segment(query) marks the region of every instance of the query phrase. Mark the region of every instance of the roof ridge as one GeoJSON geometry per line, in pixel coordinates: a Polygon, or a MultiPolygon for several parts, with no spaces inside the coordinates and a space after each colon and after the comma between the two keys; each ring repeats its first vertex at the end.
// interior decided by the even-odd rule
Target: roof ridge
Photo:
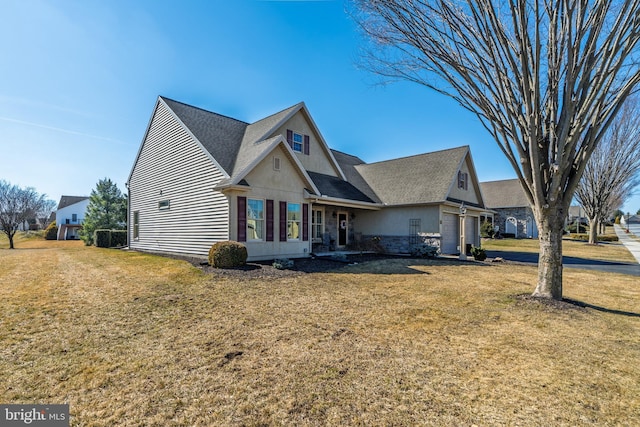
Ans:
{"type": "Polygon", "coordinates": [[[301,101],[297,103],[289,106],[267,116],[261,118],[251,123],[247,124],[252,125],[261,121],[263,121],[275,116],[300,105],[303,105],[304,103],[305,102],[301,101]]]}
{"type": "Polygon", "coordinates": [[[250,123],[244,121],[239,119],[222,114],[209,110],[183,102],[179,101],[160,95],[159,97],[164,100],[167,101],[167,100],[178,104],[198,110],[224,118],[232,120],[246,125],[250,125],[250,123]]]}
{"type": "Polygon", "coordinates": [[[496,180],[488,181],[483,181],[479,183],[481,184],[486,184],[502,182],[511,181],[516,181],[519,179],[517,178],[509,178],[505,179],[496,180]]]}
{"type": "Polygon", "coordinates": [[[459,150],[465,148],[469,149],[469,145],[464,145],[462,146],[445,149],[429,152],[400,157],[392,159],[382,160],[377,162],[369,163],[365,163],[366,166],[377,165],[383,163],[392,162],[414,158],[424,156],[428,156],[449,151],[459,150]]]}

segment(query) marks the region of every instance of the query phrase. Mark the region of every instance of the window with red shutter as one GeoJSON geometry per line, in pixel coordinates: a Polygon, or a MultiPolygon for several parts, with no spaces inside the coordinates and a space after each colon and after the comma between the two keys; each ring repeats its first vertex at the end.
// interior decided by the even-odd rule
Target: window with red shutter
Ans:
{"type": "Polygon", "coordinates": [[[247,224],[246,219],[246,197],[239,196],[237,199],[237,240],[240,242],[246,242],[246,228],[247,224]]]}
{"type": "Polygon", "coordinates": [[[304,203],[302,207],[303,208],[302,223],[302,231],[303,241],[308,241],[309,239],[309,208],[308,204],[304,203]]]}
{"type": "Polygon", "coordinates": [[[266,202],[266,241],[274,241],[274,201],[267,199],[266,202]]]}
{"type": "Polygon", "coordinates": [[[293,131],[289,129],[287,129],[286,132],[286,137],[287,141],[291,148],[293,148],[293,131]]]}
{"type": "Polygon", "coordinates": [[[303,152],[305,155],[309,155],[310,149],[310,139],[309,135],[304,135],[304,145],[303,152]]]}
{"type": "Polygon", "coordinates": [[[287,202],[280,201],[279,204],[279,241],[283,242],[287,242],[287,202]]]}

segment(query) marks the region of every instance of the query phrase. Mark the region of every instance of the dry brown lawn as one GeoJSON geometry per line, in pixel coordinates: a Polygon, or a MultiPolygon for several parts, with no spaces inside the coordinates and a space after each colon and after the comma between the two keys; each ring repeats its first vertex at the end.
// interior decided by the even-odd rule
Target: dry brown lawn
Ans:
{"type": "Polygon", "coordinates": [[[565,296],[582,304],[545,304],[520,297],[533,291],[536,272],[534,267],[401,259],[365,263],[326,273],[301,274],[269,282],[236,278],[214,278],[183,261],[137,253],[84,247],[81,242],[21,241],[16,250],[0,249],[0,403],[70,403],[73,426],[350,425],[523,425],[640,425],[640,285],[638,277],[565,269],[565,296]]]}

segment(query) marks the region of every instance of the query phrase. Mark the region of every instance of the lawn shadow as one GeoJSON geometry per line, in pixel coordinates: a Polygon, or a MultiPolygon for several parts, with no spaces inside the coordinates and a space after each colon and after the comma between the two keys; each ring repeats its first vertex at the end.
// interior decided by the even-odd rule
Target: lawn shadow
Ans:
{"type": "Polygon", "coordinates": [[[589,308],[601,312],[607,313],[629,317],[633,317],[640,318],[640,313],[631,312],[627,311],[620,310],[610,309],[603,307],[568,298],[563,298],[563,301],[574,306],[582,308],[589,308]]]}

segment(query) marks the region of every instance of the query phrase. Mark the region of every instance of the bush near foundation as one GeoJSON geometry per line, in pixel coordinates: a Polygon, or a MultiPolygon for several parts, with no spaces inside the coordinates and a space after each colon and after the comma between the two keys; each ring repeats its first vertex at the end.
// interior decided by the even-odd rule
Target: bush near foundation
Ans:
{"type": "Polygon", "coordinates": [[[45,230],[45,239],[48,240],[57,240],[58,228],[55,221],[51,223],[50,223],[45,230]]]}
{"type": "Polygon", "coordinates": [[[209,250],[209,264],[214,267],[219,268],[230,268],[239,267],[245,264],[248,256],[246,247],[241,243],[233,241],[216,242],[209,250]]]}

